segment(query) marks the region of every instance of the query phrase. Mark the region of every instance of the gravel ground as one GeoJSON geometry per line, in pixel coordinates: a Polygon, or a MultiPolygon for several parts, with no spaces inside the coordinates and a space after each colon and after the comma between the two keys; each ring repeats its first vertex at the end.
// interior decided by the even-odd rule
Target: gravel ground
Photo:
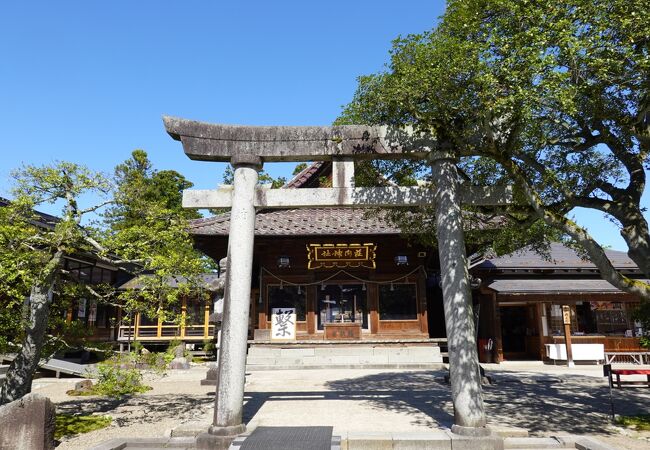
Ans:
{"type": "Polygon", "coordinates": [[[107,440],[119,437],[157,437],[168,435],[172,429],[182,424],[193,421],[201,421],[210,422],[214,398],[214,387],[200,385],[200,380],[205,378],[206,366],[194,366],[189,370],[170,371],[164,376],[149,374],[145,375],[145,384],[154,387],[151,391],[118,400],[95,396],[81,397],[70,397],[65,392],[73,388],[78,379],[74,378],[56,379],[41,379],[35,380],[33,391],[48,396],[56,405],[58,413],[76,414],[75,413],[110,415],[113,419],[112,425],[103,429],[69,438],[64,438],[57,448],[62,450],[85,449],[107,440]]]}
{"type": "MultiPolygon", "coordinates": [[[[450,427],[453,419],[449,387],[442,381],[444,371],[406,370],[329,370],[252,371],[247,377],[246,402],[243,416],[250,429],[259,425],[332,425],[336,434],[348,431],[394,431],[413,432],[450,427]]],[[[600,366],[580,366],[570,369],[560,366],[546,366],[539,363],[487,365],[486,369],[497,383],[484,387],[485,406],[491,423],[527,428],[534,436],[570,434],[588,434],[619,449],[644,450],[650,448],[650,432],[640,433],[612,426],[609,421],[609,391],[600,366]]],[[[148,376],[147,381],[154,389],[146,393],[117,401],[98,397],[69,397],[64,392],[73,387],[76,379],[40,379],[35,381],[34,391],[48,396],[57,404],[58,412],[73,413],[78,412],[108,414],[115,420],[110,427],[62,441],[58,449],[82,449],[116,437],[157,437],[168,435],[173,428],[188,422],[210,422],[214,398],[213,387],[199,385],[207,369],[203,366],[195,366],[186,371],[171,371],[165,376],[148,376]]],[[[616,414],[637,414],[650,412],[650,388],[614,389],[616,414]]]]}

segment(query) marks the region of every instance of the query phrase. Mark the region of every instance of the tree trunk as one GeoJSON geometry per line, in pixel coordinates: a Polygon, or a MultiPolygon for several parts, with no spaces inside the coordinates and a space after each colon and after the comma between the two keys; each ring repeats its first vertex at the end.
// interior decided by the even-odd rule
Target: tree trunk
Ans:
{"type": "Polygon", "coordinates": [[[459,434],[468,433],[479,433],[478,429],[485,431],[486,420],[479,368],[475,330],[473,320],[472,305],[461,211],[457,168],[453,155],[442,153],[435,155],[432,165],[432,179],[436,182],[435,191],[436,225],[443,295],[443,303],[448,345],[451,393],[454,410],[454,425],[451,431],[459,434]]]}
{"type": "Polygon", "coordinates": [[[29,315],[25,331],[25,336],[20,350],[8,369],[0,394],[0,405],[17,400],[31,392],[32,381],[40,359],[48,323],[49,313],[55,276],[62,260],[62,255],[58,252],[44,269],[46,276],[32,288],[29,303],[29,315]]]}
{"type": "Polygon", "coordinates": [[[621,234],[628,246],[628,255],[637,265],[646,276],[650,279],[650,233],[648,229],[648,223],[640,212],[638,214],[634,214],[633,217],[626,221],[622,221],[623,228],[621,230],[621,234]]]}

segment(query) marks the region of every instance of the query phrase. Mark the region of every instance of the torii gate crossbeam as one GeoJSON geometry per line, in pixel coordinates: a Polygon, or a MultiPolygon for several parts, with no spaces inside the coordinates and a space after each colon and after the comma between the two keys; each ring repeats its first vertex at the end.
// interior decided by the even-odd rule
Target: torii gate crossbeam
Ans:
{"type": "Polygon", "coordinates": [[[188,157],[198,160],[230,162],[234,168],[234,189],[184,193],[184,207],[216,207],[231,206],[227,281],[230,291],[224,310],[221,352],[215,404],[214,422],[209,431],[197,439],[198,448],[227,448],[236,435],[245,430],[242,417],[250,291],[252,271],[255,207],[336,206],[362,207],[372,205],[395,206],[404,205],[435,204],[437,232],[450,365],[450,376],[454,414],[453,432],[474,436],[488,435],[480,381],[460,205],[462,195],[472,202],[483,204],[504,204],[510,200],[509,189],[486,191],[482,193],[461,192],[456,164],[461,152],[444,146],[432,137],[412,130],[378,126],[302,127],[255,127],[212,124],[165,117],[164,122],[168,133],[175,139],[181,141],[188,157]],[[431,189],[352,188],[336,185],[331,189],[311,189],[304,192],[272,191],[256,188],[258,173],[265,161],[304,161],[323,160],[344,161],[400,158],[425,159],[430,162],[435,186],[431,189]]]}

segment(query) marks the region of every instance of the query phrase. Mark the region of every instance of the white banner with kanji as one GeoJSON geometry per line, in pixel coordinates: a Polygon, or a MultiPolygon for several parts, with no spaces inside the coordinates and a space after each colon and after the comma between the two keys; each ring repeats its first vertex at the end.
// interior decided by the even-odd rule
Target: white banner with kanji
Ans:
{"type": "Polygon", "coordinates": [[[271,325],[271,340],[296,340],[296,308],[272,308],[271,325]]]}

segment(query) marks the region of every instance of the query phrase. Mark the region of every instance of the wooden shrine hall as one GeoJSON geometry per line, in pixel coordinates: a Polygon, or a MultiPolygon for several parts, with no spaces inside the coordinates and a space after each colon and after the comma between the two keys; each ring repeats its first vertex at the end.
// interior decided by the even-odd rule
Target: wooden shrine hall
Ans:
{"type": "MultiPolygon", "coordinates": [[[[393,225],[380,213],[370,215],[359,209],[333,207],[271,210],[258,211],[256,218],[254,256],[254,277],[251,298],[251,325],[250,338],[256,342],[271,341],[271,311],[275,308],[296,308],[297,341],[380,340],[419,343],[432,342],[430,329],[439,327],[440,337],[444,337],[444,322],[438,323],[428,312],[435,309],[439,320],[442,315],[442,302],[440,290],[435,279],[438,264],[435,250],[408,241],[399,229],[393,225]]],[[[229,213],[209,218],[193,220],[190,230],[198,248],[216,260],[226,255],[229,226],[229,213]]],[[[310,165],[285,185],[283,189],[315,188],[332,182],[332,162],[317,162],[310,165]]]]}

